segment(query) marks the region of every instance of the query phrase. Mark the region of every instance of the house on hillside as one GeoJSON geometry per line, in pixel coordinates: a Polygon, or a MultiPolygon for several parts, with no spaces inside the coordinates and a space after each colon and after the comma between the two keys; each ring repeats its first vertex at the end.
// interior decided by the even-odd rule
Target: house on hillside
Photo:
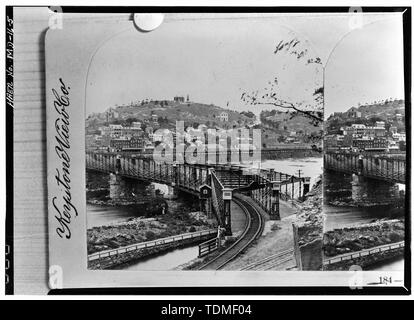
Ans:
{"type": "Polygon", "coordinates": [[[223,112],[220,113],[218,117],[219,118],[221,122],[228,122],[229,117],[228,113],[223,111],[223,112]]]}
{"type": "Polygon", "coordinates": [[[142,125],[142,123],[137,121],[138,122],[132,122],[132,127],[134,127],[140,129],[141,129],[142,125]]]}
{"type": "Polygon", "coordinates": [[[184,103],[185,101],[184,97],[182,96],[175,96],[173,100],[174,100],[174,102],[180,103],[184,103]]]}
{"type": "Polygon", "coordinates": [[[352,118],[361,118],[362,115],[360,111],[359,111],[354,107],[349,110],[348,109],[347,116],[347,117],[352,118]]]}
{"type": "Polygon", "coordinates": [[[109,108],[109,109],[106,113],[106,120],[108,123],[110,119],[111,120],[118,119],[119,117],[119,112],[118,112],[114,109],[113,108],[109,108]]]}

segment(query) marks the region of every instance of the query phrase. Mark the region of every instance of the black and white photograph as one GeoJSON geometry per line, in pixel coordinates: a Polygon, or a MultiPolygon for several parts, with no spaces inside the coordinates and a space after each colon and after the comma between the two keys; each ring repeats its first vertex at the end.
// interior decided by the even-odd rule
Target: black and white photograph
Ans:
{"type": "Polygon", "coordinates": [[[410,174],[411,128],[411,7],[120,7],[23,6],[6,8],[6,105],[11,108],[6,129],[11,130],[11,163],[13,175],[7,177],[12,197],[8,197],[6,227],[8,292],[23,294],[59,294],[67,292],[135,292],[187,290],[227,290],[239,294],[324,294],[350,292],[361,294],[410,290],[411,260],[410,174]]]}
{"type": "Polygon", "coordinates": [[[397,18],[389,18],[373,22],[362,29],[348,33],[332,53],[326,66],[325,79],[324,170],[324,246],[325,270],[347,270],[354,265],[366,270],[404,270],[406,158],[406,140],[403,53],[403,42],[402,21],[397,18]]]}
{"type": "Polygon", "coordinates": [[[161,26],[141,39],[133,28],[110,39],[99,48],[90,64],[87,85],[85,132],[88,268],[96,269],[155,270],[319,270],[321,261],[310,261],[302,251],[303,241],[311,241],[322,235],[322,220],[316,220],[312,226],[313,238],[304,240],[302,223],[321,208],[321,196],[310,192],[312,188],[321,191],[322,158],[323,91],[321,59],[316,55],[309,42],[270,17],[189,21],[172,24],[168,29],[161,26]]]}

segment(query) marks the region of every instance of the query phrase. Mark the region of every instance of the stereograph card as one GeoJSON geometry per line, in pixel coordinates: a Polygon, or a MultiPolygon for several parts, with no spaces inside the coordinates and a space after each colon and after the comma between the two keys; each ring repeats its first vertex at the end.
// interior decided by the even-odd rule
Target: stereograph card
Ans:
{"type": "Polygon", "coordinates": [[[45,36],[47,127],[47,155],[50,288],[267,286],[277,287],[322,286],[341,287],[404,286],[405,202],[405,116],[402,13],[363,13],[356,10],[348,13],[312,13],[135,14],[133,20],[124,22],[98,21],[71,22],[62,12],[45,36]]]}

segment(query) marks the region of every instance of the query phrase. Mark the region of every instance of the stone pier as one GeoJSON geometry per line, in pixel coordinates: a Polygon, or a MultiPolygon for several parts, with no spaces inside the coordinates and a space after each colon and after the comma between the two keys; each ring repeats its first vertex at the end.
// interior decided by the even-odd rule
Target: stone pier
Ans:
{"type": "Polygon", "coordinates": [[[388,182],[371,179],[358,175],[353,174],[352,179],[352,198],[354,202],[360,205],[368,206],[373,205],[385,205],[395,203],[399,196],[398,187],[395,183],[388,182]]]}
{"type": "Polygon", "coordinates": [[[139,182],[133,179],[130,179],[111,173],[109,179],[109,196],[111,200],[116,201],[141,201],[146,198],[146,193],[142,187],[142,182],[139,182]]]}

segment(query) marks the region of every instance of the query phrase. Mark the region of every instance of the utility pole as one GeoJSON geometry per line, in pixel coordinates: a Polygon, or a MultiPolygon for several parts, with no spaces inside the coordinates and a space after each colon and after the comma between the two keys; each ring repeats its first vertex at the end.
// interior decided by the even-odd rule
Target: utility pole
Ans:
{"type": "Polygon", "coordinates": [[[301,198],[302,184],[301,178],[302,170],[300,169],[298,170],[299,184],[299,198],[301,198]]]}

